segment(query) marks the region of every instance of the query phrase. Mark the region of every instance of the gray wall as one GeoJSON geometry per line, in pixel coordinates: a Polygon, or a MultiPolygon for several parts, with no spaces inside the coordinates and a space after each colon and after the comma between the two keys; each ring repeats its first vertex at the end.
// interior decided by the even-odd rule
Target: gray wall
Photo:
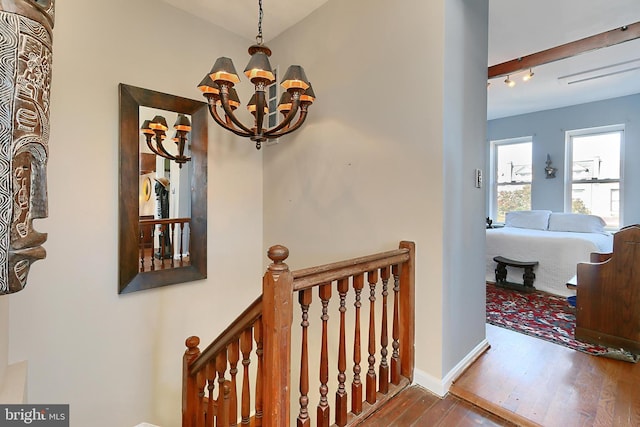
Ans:
{"type": "Polygon", "coordinates": [[[622,216],[622,225],[626,225],[640,223],[640,197],[636,197],[640,189],[640,169],[633,163],[640,158],[640,93],[619,98],[527,114],[488,121],[488,141],[525,136],[533,136],[533,166],[532,209],[549,209],[553,211],[564,211],[564,179],[565,131],[617,124],[625,124],[625,134],[623,160],[622,216]],[[543,172],[547,154],[551,156],[553,166],[558,168],[556,179],[545,179],[543,172]]]}

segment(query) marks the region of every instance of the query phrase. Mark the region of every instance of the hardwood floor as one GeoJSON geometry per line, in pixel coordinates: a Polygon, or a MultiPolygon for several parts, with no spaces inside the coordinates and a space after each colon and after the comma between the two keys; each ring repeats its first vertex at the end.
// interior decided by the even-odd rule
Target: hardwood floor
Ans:
{"type": "Polygon", "coordinates": [[[484,408],[501,417],[522,426],[568,427],[579,426],[610,426],[615,427],[640,426],[640,363],[635,364],[590,355],[491,325],[487,325],[487,338],[491,346],[451,387],[450,394],[484,408]]]}
{"type": "Polygon", "coordinates": [[[371,416],[364,421],[361,425],[365,427],[434,427],[438,426],[445,427],[500,426],[514,426],[516,425],[506,421],[451,394],[442,399],[419,386],[415,385],[404,390],[371,416]]]}
{"type": "Polygon", "coordinates": [[[455,381],[444,400],[415,385],[406,389],[361,424],[367,427],[478,426],[517,426],[572,427],[576,426],[623,427],[640,426],[640,363],[634,364],[585,354],[548,342],[487,324],[487,339],[492,346],[455,381]]]}

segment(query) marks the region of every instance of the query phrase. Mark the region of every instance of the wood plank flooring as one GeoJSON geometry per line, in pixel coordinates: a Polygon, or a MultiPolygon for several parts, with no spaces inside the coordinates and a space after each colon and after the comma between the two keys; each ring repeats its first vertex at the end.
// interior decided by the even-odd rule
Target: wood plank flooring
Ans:
{"type": "Polygon", "coordinates": [[[460,427],[483,426],[516,426],[513,423],[507,422],[488,412],[450,394],[442,399],[419,386],[415,385],[404,390],[361,424],[365,427],[386,427],[390,426],[399,427],[460,427]]]}
{"type": "Polygon", "coordinates": [[[640,426],[640,363],[634,364],[585,354],[551,343],[487,324],[487,338],[491,346],[451,387],[450,393],[462,399],[479,406],[518,425],[551,427],[600,426],[624,427],[640,426]]]}
{"type": "Polygon", "coordinates": [[[452,426],[462,427],[482,425],[489,426],[598,427],[640,427],[640,365],[585,354],[551,343],[487,324],[487,338],[491,347],[455,381],[448,395],[443,400],[417,385],[407,388],[361,424],[367,427],[393,427],[452,426]]]}

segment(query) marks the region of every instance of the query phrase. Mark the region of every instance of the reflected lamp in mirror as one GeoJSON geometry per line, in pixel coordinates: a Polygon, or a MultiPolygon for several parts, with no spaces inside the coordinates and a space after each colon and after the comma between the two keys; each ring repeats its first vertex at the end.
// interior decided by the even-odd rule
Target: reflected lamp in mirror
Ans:
{"type": "Polygon", "coordinates": [[[177,152],[175,155],[170,153],[164,146],[164,142],[168,128],[167,122],[164,116],[160,115],[156,115],[152,120],[145,120],[141,128],[141,132],[145,137],[148,148],[155,154],[176,162],[181,168],[184,163],[192,159],[184,155],[188,137],[191,130],[191,124],[187,116],[183,114],[179,114],[174,125],[175,132],[172,140],[176,145],[177,152]]]}
{"type": "Polygon", "coordinates": [[[120,149],[119,218],[119,293],[125,293],[206,278],[207,189],[207,107],[205,103],[123,84],[120,84],[120,149]],[[168,122],[174,122],[175,136],[171,145],[167,140],[168,122]]]}

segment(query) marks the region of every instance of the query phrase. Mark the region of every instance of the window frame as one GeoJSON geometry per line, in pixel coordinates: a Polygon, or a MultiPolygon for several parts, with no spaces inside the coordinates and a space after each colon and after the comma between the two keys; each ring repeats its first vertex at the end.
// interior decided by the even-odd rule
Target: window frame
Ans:
{"type": "MultiPolygon", "coordinates": [[[[532,148],[531,151],[531,163],[533,168],[533,135],[526,136],[496,140],[490,141],[490,161],[489,170],[491,171],[490,178],[489,205],[489,217],[495,221],[498,216],[498,190],[498,175],[497,165],[498,147],[501,146],[530,143],[532,148]]],[[[530,181],[520,181],[500,185],[524,185],[528,184],[532,187],[533,179],[533,169],[532,171],[532,176],[530,181]]]]}
{"type": "MultiPolygon", "coordinates": [[[[619,228],[623,223],[623,208],[624,200],[623,196],[624,178],[624,158],[625,124],[610,125],[586,128],[565,131],[565,163],[564,186],[564,212],[571,213],[573,208],[573,186],[575,183],[582,184],[607,183],[618,183],[618,208],[619,228]],[[596,178],[579,180],[573,181],[573,138],[577,137],[592,136],[613,133],[620,133],[619,172],[619,179],[608,178],[602,179],[596,178]]],[[[612,227],[604,227],[608,229],[612,229],[612,227]]]]}

